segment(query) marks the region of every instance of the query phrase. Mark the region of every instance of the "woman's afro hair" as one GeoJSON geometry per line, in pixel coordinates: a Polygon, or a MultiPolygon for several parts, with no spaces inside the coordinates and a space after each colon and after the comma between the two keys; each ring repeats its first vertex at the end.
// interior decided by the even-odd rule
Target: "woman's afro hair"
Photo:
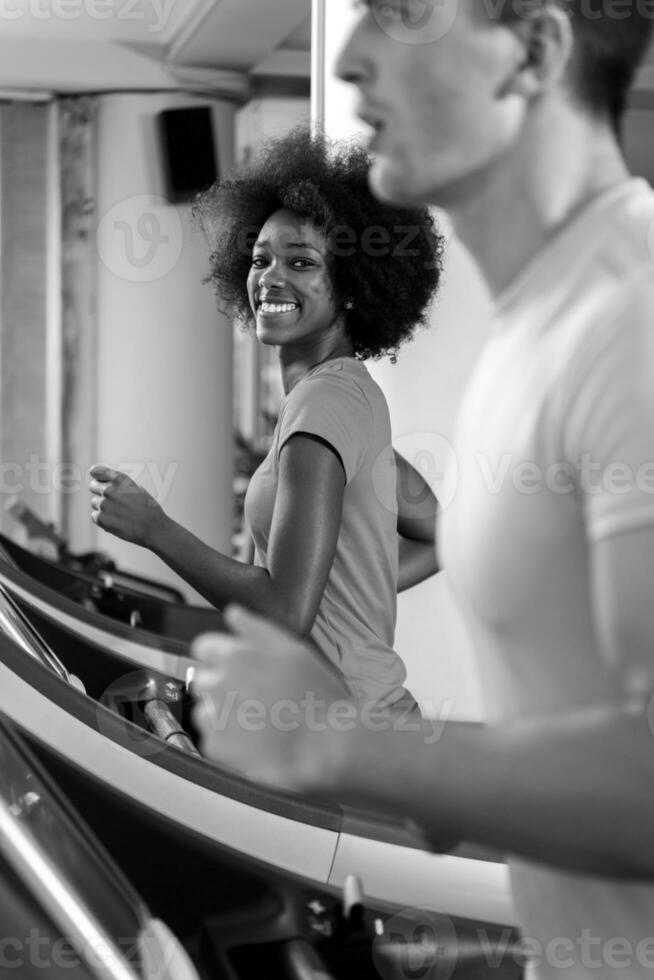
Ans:
{"type": "Polygon", "coordinates": [[[194,213],[210,239],[212,252],[207,280],[214,285],[220,309],[250,326],[254,322],[246,288],[253,248],[260,231],[270,216],[282,208],[291,209],[317,226],[326,236],[328,268],[337,306],[343,308],[347,330],[358,358],[379,357],[389,352],[394,359],[401,343],[411,338],[417,325],[426,323],[428,307],[441,277],[443,242],[428,208],[400,208],[379,202],[368,187],[369,154],[358,145],[330,142],[325,136],[300,129],[264,145],[260,154],[231,178],[217,183],[197,199],[194,213]]]}

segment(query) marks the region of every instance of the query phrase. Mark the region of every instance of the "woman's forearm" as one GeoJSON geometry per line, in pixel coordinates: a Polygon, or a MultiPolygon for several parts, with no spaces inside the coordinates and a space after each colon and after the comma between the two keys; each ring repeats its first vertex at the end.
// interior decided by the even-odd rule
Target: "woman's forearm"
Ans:
{"type": "Polygon", "coordinates": [[[399,546],[399,566],[397,592],[401,592],[418,584],[439,571],[435,543],[431,541],[414,540],[406,537],[398,536],[399,546]]]}
{"type": "Polygon", "coordinates": [[[274,586],[268,573],[265,569],[238,561],[224,555],[206,544],[185,528],[162,512],[152,529],[145,545],[215,607],[220,608],[231,602],[237,602],[272,618],[285,624],[284,612],[275,594],[274,586]]]}
{"type": "Polygon", "coordinates": [[[275,621],[300,636],[308,636],[312,629],[335,552],[341,516],[344,479],[342,465],[332,451],[309,439],[294,435],[281,454],[278,490],[268,543],[267,568],[257,567],[233,559],[213,549],[166,515],[158,501],[125,474],[103,464],[91,467],[90,480],[92,520],[101,529],[152,551],[215,606],[238,603],[275,621]]]}

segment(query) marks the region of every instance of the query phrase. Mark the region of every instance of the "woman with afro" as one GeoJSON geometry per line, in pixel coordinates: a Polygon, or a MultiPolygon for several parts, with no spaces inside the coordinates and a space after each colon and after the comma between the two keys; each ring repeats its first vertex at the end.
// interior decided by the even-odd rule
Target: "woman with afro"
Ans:
{"type": "Polygon", "coordinates": [[[213,246],[210,275],[221,309],[243,321],[263,343],[278,348],[285,396],[268,456],[252,478],[245,502],[245,517],[255,544],[255,564],[248,565],[216,552],[166,515],[154,500],[125,475],[100,465],[91,471],[92,516],[98,527],[152,550],[217,608],[236,602],[277,620],[299,635],[311,637],[319,651],[340,671],[352,695],[359,701],[386,708],[416,705],[404,686],[405,667],[393,648],[397,591],[415,584],[437,571],[434,540],[436,501],[420,475],[392,450],[389,415],[384,397],[365,367],[364,359],[395,354],[424,318],[440,277],[442,243],[427,209],[399,209],[376,201],[368,189],[369,156],[361,147],[331,145],[325,137],[297,131],[270,144],[256,160],[232,178],[215,184],[199,201],[196,210],[213,246]]]}

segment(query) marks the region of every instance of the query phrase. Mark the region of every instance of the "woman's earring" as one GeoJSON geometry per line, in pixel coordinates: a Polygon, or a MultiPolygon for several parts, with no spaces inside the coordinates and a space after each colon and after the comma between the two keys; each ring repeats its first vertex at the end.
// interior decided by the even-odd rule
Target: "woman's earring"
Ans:
{"type": "Polygon", "coordinates": [[[354,309],[355,305],[354,301],[350,299],[345,302],[345,309],[349,311],[354,309]]]}

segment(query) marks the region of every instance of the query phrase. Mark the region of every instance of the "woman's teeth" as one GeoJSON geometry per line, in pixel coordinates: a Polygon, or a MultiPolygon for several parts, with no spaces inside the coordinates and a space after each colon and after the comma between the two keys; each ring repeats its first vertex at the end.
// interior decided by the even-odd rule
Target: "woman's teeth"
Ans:
{"type": "Polygon", "coordinates": [[[291,304],[287,303],[285,304],[262,302],[260,305],[260,310],[265,313],[277,314],[278,313],[286,313],[291,312],[298,308],[297,304],[291,304]]]}

